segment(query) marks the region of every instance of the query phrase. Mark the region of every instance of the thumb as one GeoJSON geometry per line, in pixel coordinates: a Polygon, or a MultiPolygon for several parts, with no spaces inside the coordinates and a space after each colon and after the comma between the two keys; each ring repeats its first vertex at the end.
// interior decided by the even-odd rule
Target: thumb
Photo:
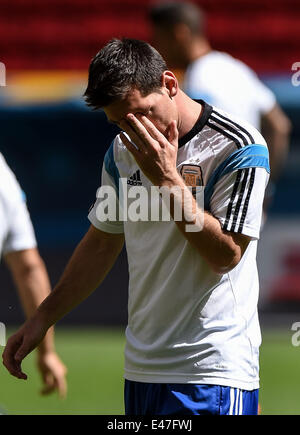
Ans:
{"type": "Polygon", "coordinates": [[[169,127],[168,139],[170,143],[176,147],[178,146],[178,137],[179,135],[177,127],[177,123],[174,119],[174,121],[172,121],[169,127]]]}

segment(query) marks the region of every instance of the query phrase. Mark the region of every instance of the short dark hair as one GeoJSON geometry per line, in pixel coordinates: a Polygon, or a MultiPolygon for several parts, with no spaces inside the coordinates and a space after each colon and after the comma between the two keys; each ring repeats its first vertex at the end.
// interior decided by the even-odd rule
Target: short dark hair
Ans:
{"type": "Polygon", "coordinates": [[[153,5],[150,9],[149,14],[150,19],[153,25],[166,28],[172,28],[177,24],[182,23],[186,24],[193,34],[205,34],[205,15],[203,11],[199,7],[192,3],[187,2],[173,1],[167,1],[165,2],[153,5]]]}
{"type": "Polygon", "coordinates": [[[106,106],[115,101],[123,99],[132,88],[137,88],[144,97],[152,92],[158,91],[162,84],[162,74],[167,68],[165,61],[159,53],[149,44],[143,41],[133,39],[123,38],[122,40],[118,39],[113,39],[106,44],[97,54],[92,60],[89,69],[88,85],[84,95],[86,104],[94,109],[98,109],[106,106]]]}

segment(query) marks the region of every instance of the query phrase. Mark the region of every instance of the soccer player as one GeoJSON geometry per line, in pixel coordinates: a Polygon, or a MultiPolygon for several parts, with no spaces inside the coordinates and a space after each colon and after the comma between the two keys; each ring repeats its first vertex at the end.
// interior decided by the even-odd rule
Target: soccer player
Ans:
{"type": "Polygon", "coordinates": [[[113,141],[105,156],[102,172],[102,186],[109,187],[122,204],[123,214],[107,220],[101,218],[104,198],[99,194],[89,214],[90,228],[75,250],[59,282],[34,315],[9,339],[3,355],[3,363],[16,378],[27,379],[21,367],[22,359],[36,347],[50,326],[85,299],[102,281],[113,265],[125,242],[128,256],[130,275],[125,357],[125,414],[171,414],[178,415],[201,414],[256,414],[258,405],[260,331],[257,312],[257,304],[259,287],[256,264],[256,252],[261,222],[263,197],[269,175],[268,152],[264,139],[254,127],[202,101],[194,101],[180,89],[175,74],[168,70],[165,61],[155,49],[145,42],[131,39],[115,40],[109,42],[91,62],[87,89],[85,93],[87,104],[95,109],[103,109],[109,121],[118,125],[122,131],[113,141]],[[125,219],[126,198],[119,188],[125,179],[126,185],[138,183],[148,193],[154,189],[170,189],[170,214],[181,207],[182,220],[125,219]],[[205,186],[204,207],[193,197],[193,190],[205,186]],[[198,231],[188,232],[186,226],[192,222],[198,231]],[[182,201],[183,194],[188,201],[182,201]],[[201,230],[201,216],[204,220],[201,230]]]}
{"type": "MultiPolygon", "coordinates": [[[[50,283],[44,263],[39,254],[34,232],[26,204],[24,195],[15,176],[5,161],[4,157],[0,153],[0,258],[2,253],[3,257],[13,276],[25,314],[30,317],[45,298],[50,292],[50,283]]],[[[65,377],[66,369],[55,352],[53,328],[51,328],[38,346],[37,363],[44,385],[41,394],[49,394],[56,389],[61,397],[65,397],[67,389],[65,377]]]]}
{"type": "Polygon", "coordinates": [[[262,83],[254,72],[246,64],[226,53],[213,50],[205,33],[206,24],[204,12],[193,3],[180,2],[167,2],[153,6],[150,10],[149,16],[153,26],[153,37],[155,45],[166,61],[169,67],[181,69],[185,72],[183,84],[184,91],[192,98],[201,98],[210,103],[249,122],[257,129],[262,130],[269,146],[271,174],[268,190],[270,200],[273,195],[276,183],[284,166],[288,152],[291,123],[280,107],[273,92],[262,83]]]}

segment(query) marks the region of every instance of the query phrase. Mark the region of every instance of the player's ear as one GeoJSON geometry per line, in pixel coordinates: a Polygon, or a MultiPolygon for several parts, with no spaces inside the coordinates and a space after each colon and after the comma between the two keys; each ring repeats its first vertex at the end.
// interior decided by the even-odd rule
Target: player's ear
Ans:
{"type": "Polygon", "coordinates": [[[164,71],[162,75],[162,86],[166,89],[168,93],[170,98],[172,98],[176,96],[178,92],[178,82],[173,72],[169,71],[164,71]]]}

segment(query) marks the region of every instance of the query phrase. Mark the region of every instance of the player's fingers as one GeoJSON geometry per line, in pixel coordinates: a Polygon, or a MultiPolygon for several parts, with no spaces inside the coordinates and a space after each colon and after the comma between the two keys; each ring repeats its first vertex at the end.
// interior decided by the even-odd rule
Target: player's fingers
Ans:
{"type": "Polygon", "coordinates": [[[67,393],[67,383],[65,377],[66,376],[56,376],[52,374],[47,374],[45,384],[46,385],[42,388],[41,393],[43,395],[48,395],[57,390],[59,397],[63,399],[66,397],[67,393]]]}
{"type": "Polygon", "coordinates": [[[140,122],[149,135],[162,146],[166,144],[166,138],[156,127],[145,115],[137,113],[136,117],[140,122]]]}
{"type": "Polygon", "coordinates": [[[120,126],[124,132],[126,132],[130,139],[133,143],[139,150],[143,150],[145,148],[145,144],[142,139],[137,133],[131,125],[126,121],[122,120],[119,125],[121,125],[120,126]]]}
{"type": "Polygon", "coordinates": [[[16,363],[17,362],[13,362],[9,363],[3,363],[10,374],[15,377],[19,379],[23,379],[25,380],[27,379],[27,375],[23,372],[22,373],[21,365],[16,363]]]}
{"type": "Polygon", "coordinates": [[[127,138],[123,132],[121,132],[120,135],[120,137],[123,143],[126,147],[133,155],[134,157],[138,157],[140,155],[140,151],[135,144],[134,144],[127,138]]]}
{"type": "Polygon", "coordinates": [[[19,350],[22,346],[23,340],[23,336],[12,336],[8,341],[2,356],[3,360],[3,365],[8,369],[9,373],[18,378],[23,379],[27,379],[27,375],[21,371],[21,360],[15,358],[19,350]]]}
{"type": "Polygon", "coordinates": [[[58,376],[55,380],[56,387],[60,398],[64,399],[66,397],[67,393],[67,384],[65,376],[58,376]]]}
{"type": "Polygon", "coordinates": [[[24,338],[23,341],[21,345],[15,354],[15,361],[20,364],[22,364],[21,363],[25,357],[29,354],[31,350],[27,343],[26,342],[24,338]]]}
{"type": "MultiPolygon", "coordinates": [[[[136,132],[138,136],[142,139],[143,142],[147,145],[147,144],[154,145],[157,140],[156,135],[158,138],[162,138],[159,134],[155,134],[156,127],[152,124],[152,122],[147,119],[143,114],[139,113],[138,112],[135,116],[132,112],[127,114],[126,119],[136,132]],[[144,117],[148,122],[149,127],[151,127],[148,132],[147,124],[143,121],[142,121],[144,117]],[[153,131],[153,135],[151,134],[151,130],[153,131]]],[[[156,133],[159,133],[158,129],[156,133]]]]}
{"type": "Polygon", "coordinates": [[[44,385],[42,389],[41,390],[41,394],[43,395],[47,395],[54,391],[56,387],[55,380],[52,374],[50,373],[44,373],[43,375],[43,379],[44,385]]]}
{"type": "MultiPolygon", "coordinates": [[[[153,137],[142,122],[137,117],[143,116],[142,114],[138,114],[134,115],[131,112],[126,115],[127,124],[131,127],[133,131],[135,136],[132,137],[132,140],[137,143],[139,147],[143,150],[160,149],[158,148],[164,144],[160,144],[157,139],[153,137]]],[[[165,137],[163,140],[163,136],[161,134],[160,139],[165,141],[165,137]]],[[[151,124],[155,130],[155,126],[151,123],[151,124]]]]}
{"type": "Polygon", "coordinates": [[[13,336],[8,341],[2,355],[2,358],[4,366],[10,371],[11,366],[14,366],[16,362],[15,361],[14,357],[17,350],[21,344],[22,343],[22,339],[18,339],[17,337],[13,336]]]}

